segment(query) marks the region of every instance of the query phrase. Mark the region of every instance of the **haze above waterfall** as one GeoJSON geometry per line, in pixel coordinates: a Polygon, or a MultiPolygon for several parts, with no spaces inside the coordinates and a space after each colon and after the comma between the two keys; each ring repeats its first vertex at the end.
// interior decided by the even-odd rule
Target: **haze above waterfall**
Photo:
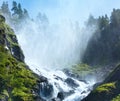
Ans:
{"type": "MultiPolygon", "coordinates": [[[[67,0],[48,0],[32,1],[34,0],[29,1],[19,0],[15,0],[21,3],[23,7],[27,8],[31,18],[32,16],[34,20],[35,21],[30,20],[22,23],[21,27],[16,30],[19,42],[24,52],[26,58],[26,62],[35,64],[39,66],[46,67],[52,67],[56,68],[68,66],[78,63],[80,63],[81,59],[82,56],[87,46],[87,44],[93,33],[96,30],[97,26],[93,26],[89,27],[84,26],[84,22],[87,21],[88,16],[89,17],[90,13],[97,16],[99,8],[103,7],[104,9],[105,7],[106,2],[102,0],[99,4],[97,1],[98,0],[94,0],[94,4],[90,2],[86,3],[86,1],[72,0],[71,1],[67,0]],[[40,13],[41,11],[42,16],[46,15],[48,22],[39,22],[39,21],[36,17],[39,11],[40,13]]],[[[108,9],[100,10],[99,15],[105,13],[105,12],[109,13],[108,9]]],[[[114,7],[109,7],[110,10],[114,7]]],[[[111,5],[111,1],[110,0],[109,5],[111,5]]],[[[7,1],[10,2],[12,1],[7,1]]]]}
{"type": "Polygon", "coordinates": [[[89,39],[92,35],[95,28],[91,27],[91,28],[80,29],[79,26],[79,24],[77,22],[73,24],[69,22],[64,22],[54,25],[50,25],[52,24],[47,25],[45,29],[43,26],[44,25],[38,25],[40,24],[36,22],[38,21],[27,21],[29,22],[22,24],[23,28],[20,28],[17,33],[18,33],[18,38],[21,45],[23,49],[24,53],[26,57],[26,60],[27,64],[29,62],[35,64],[39,66],[46,67],[62,67],[72,65],[80,62],[81,57],[87,45],[89,39]]]}

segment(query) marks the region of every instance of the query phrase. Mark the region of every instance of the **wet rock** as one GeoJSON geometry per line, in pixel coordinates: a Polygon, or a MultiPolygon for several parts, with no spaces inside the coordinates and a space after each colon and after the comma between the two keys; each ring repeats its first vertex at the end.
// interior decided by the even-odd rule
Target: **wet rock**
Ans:
{"type": "Polygon", "coordinates": [[[74,91],[72,90],[68,92],[59,92],[57,96],[57,99],[58,97],[61,101],[62,100],[74,93],[74,91]]]}
{"type": "Polygon", "coordinates": [[[61,99],[62,101],[65,97],[64,92],[59,92],[57,96],[57,98],[61,99]]]}
{"type": "Polygon", "coordinates": [[[84,84],[89,84],[86,80],[82,80],[80,78],[79,81],[86,83],[84,84]]]}
{"type": "Polygon", "coordinates": [[[75,82],[77,81],[75,81],[71,78],[67,78],[65,81],[70,87],[75,88],[79,86],[80,85],[75,82]]]}
{"type": "Polygon", "coordinates": [[[62,81],[64,80],[60,77],[55,75],[54,76],[56,80],[61,80],[62,81]]]}
{"type": "MultiPolygon", "coordinates": [[[[18,43],[18,41],[15,35],[9,35],[10,39],[11,37],[12,42],[17,43],[18,43]]],[[[11,30],[13,29],[8,29],[11,30]]]]}
{"type": "Polygon", "coordinates": [[[59,99],[59,98],[55,98],[50,101],[63,101],[59,99]]]}
{"type": "Polygon", "coordinates": [[[93,85],[93,89],[94,89],[103,83],[101,82],[99,82],[93,85]]]}
{"type": "Polygon", "coordinates": [[[14,57],[18,60],[24,62],[24,58],[25,58],[21,49],[19,46],[14,46],[11,48],[11,52],[14,57]]]}
{"type": "Polygon", "coordinates": [[[40,82],[48,82],[47,78],[41,75],[38,77],[40,78],[40,82]]]}
{"type": "Polygon", "coordinates": [[[71,77],[76,77],[76,74],[73,74],[70,70],[66,69],[64,69],[65,74],[71,77]]]}
{"type": "Polygon", "coordinates": [[[44,100],[44,98],[48,99],[52,98],[54,90],[53,87],[54,86],[47,82],[43,82],[41,83],[40,84],[40,95],[44,100]]]}

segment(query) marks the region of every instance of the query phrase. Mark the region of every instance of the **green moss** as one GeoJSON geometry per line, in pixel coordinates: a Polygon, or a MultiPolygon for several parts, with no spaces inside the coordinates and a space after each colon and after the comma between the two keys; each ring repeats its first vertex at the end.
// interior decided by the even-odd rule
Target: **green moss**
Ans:
{"type": "Polygon", "coordinates": [[[0,47],[0,82],[1,80],[0,85],[0,92],[4,92],[1,94],[0,95],[0,99],[6,97],[4,96],[9,96],[9,99],[21,99],[19,100],[14,100],[17,101],[32,101],[33,97],[32,92],[31,92],[33,88],[36,84],[36,80],[34,76],[30,70],[25,67],[27,67],[24,63],[20,62],[15,59],[6,51],[4,49],[1,45],[0,47]],[[30,100],[27,100],[28,99],[30,100]]]}
{"type": "Polygon", "coordinates": [[[18,43],[14,42],[13,41],[9,35],[8,34],[7,39],[8,43],[9,41],[10,47],[19,46],[18,43]]]}
{"type": "Polygon", "coordinates": [[[12,39],[12,37],[16,37],[16,35],[14,33],[13,29],[10,28],[9,25],[8,25],[4,22],[0,22],[0,30],[4,31],[2,32],[4,33],[0,33],[1,34],[6,34],[7,41],[10,43],[11,47],[15,46],[19,46],[18,43],[14,42],[12,39]]]}
{"type": "Polygon", "coordinates": [[[5,32],[9,35],[15,35],[13,30],[11,29],[9,25],[5,24],[4,23],[5,28],[5,32]]]}
{"type": "Polygon", "coordinates": [[[7,91],[8,90],[3,90],[3,94],[8,97],[9,97],[9,95],[7,91]]]}
{"type": "Polygon", "coordinates": [[[94,91],[95,92],[101,93],[104,92],[109,93],[114,89],[116,88],[115,84],[117,83],[114,82],[112,83],[107,83],[97,87],[94,91]]]}
{"type": "MultiPolygon", "coordinates": [[[[34,96],[32,92],[37,83],[36,84],[37,79],[29,69],[27,69],[27,65],[26,64],[15,59],[10,53],[10,51],[6,50],[5,47],[5,39],[9,44],[9,48],[17,47],[20,48],[18,43],[17,42],[16,37],[12,29],[3,21],[1,22],[0,23],[0,40],[2,40],[1,44],[0,45],[0,100],[15,101],[34,101],[34,96]],[[5,36],[1,35],[4,34],[5,34],[5,36]]],[[[1,21],[1,17],[0,19],[1,21]]],[[[21,51],[22,53],[22,50],[21,51]]]]}
{"type": "Polygon", "coordinates": [[[120,93],[119,95],[112,99],[112,101],[120,101],[120,93]]]}
{"type": "Polygon", "coordinates": [[[93,68],[86,64],[79,64],[72,66],[72,69],[71,69],[73,73],[77,74],[81,76],[86,76],[84,75],[92,74],[94,72],[94,68],[93,68]]]}
{"type": "MultiPolygon", "coordinates": [[[[4,25],[5,23],[4,22],[0,22],[0,29],[5,31],[5,26],[4,25]]],[[[1,34],[1,33],[0,32],[0,34],[1,34]]]]}

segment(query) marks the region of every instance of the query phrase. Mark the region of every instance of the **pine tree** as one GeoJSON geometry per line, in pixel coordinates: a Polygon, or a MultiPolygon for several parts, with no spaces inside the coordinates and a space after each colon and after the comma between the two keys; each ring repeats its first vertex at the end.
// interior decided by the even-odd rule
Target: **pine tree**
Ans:
{"type": "Polygon", "coordinates": [[[13,3],[13,5],[11,6],[13,6],[11,10],[13,11],[13,14],[11,15],[15,15],[18,14],[18,9],[17,4],[14,0],[13,3]]]}
{"type": "Polygon", "coordinates": [[[18,7],[18,13],[19,19],[22,19],[23,17],[23,11],[21,7],[21,4],[19,2],[18,7]]]}

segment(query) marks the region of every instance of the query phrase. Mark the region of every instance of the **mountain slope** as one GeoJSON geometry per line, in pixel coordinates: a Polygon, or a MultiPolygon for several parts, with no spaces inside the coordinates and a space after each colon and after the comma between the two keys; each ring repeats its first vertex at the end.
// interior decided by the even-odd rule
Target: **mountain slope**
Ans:
{"type": "Polygon", "coordinates": [[[24,56],[22,51],[19,45],[15,33],[14,35],[14,31],[5,23],[5,19],[1,14],[0,16],[0,101],[34,101],[37,95],[36,93],[36,89],[38,78],[38,77],[34,75],[32,71],[29,70],[27,65],[24,62],[24,56]]]}
{"type": "Polygon", "coordinates": [[[111,72],[109,76],[108,76],[104,82],[105,83],[103,83],[92,91],[84,100],[81,101],[120,101],[120,94],[119,96],[120,92],[120,65],[118,65],[113,72],[111,72]]]}
{"type": "MultiPolygon", "coordinates": [[[[89,43],[83,58],[83,62],[87,63],[87,64],[96,66],[97,68],[101,67],[108,65],[114,64],[118,64],[120,61],[120,9],[113,9],[113,10],[109,19],[106,14],[106,16],[99,17],[98,19],[94,19],[98,24],[98,28],[95,33],[93,37],[91,39],[89,43]]],[[[120,101],[120,64],[116,66],[115,65],[115,69],[114,66],[111,68],[114,68],[114,70],[109,74],[104,68],[102,72],[110,75],[106,76],[108,77],[97,87],[95,87],[93,91],[83,100],[81,101],[120,101]]],[[[109,70],[110,70],[110,66],[107,66],[106,69],[109,70]]]]}

